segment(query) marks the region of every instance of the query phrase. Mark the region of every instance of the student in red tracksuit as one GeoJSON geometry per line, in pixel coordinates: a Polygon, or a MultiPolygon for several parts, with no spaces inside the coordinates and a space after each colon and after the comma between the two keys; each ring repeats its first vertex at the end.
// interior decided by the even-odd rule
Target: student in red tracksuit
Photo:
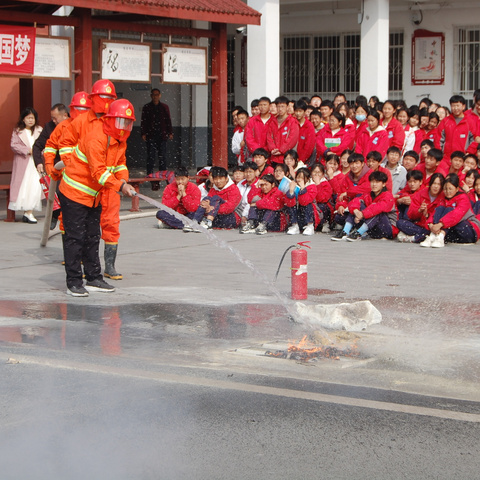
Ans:
{"type": "Polygon", "coordinates": [[[392,192],[392,179],[390,171],[384,167],[380,166],[383,159],[380,153],[374,150],[369,152],[366,157],[366,162],[368,167],[372,171],[379,171],[384,172],[387,176],[387,180],[386,187],[388,191],[392,192]]]}
{"type": "Polygon", "coordinates": [[[268,174],[263,177],[259,182],[259,191],[251,200],[247,223],[240,229],[240,233],[244,234],[253,233],[260,235],[267,233],[267,231],[281,231],[281,218],[285,197],[283,193],[279,191],[276,185],[276,181],[274,175],[268,174]]]}
{"type": "Polygon", "coordinates": [[[253,161],[257,164],[258,170],[258,177],[261,178],[266,175],[275,173],[273,167],[267,164],[269,157],[268,151],[262,148],[258,148],[258,149],[254,151],[252,156],[253,161]]]}
{"type": "Polygon", "coordinates": [[[476,243],[480,233],[480,222],[473,213],[468,195],[460,189],[460,182],[457,174],[449,174],[445,180],[444,187],[444,199],[441,205],[437,207],[428,220],[428,226],[431,233],[420,245],[426,247],[440,248],[445,246],[445,242],[458,243],[476,243]]]}
{"type": "Polygon", "coordinates": [[[429,112],[429,121],[426,129],[425,130],[425,139],[431,140],[434,144],[435,148],[440,148],[440,131],[438,127],[440,122],[439,116],[434,112],[429,112]]]}
{"type": "Polygon", "coordinates": [[[342,231],[340,231],[331,238],[331,240],[338,241],[346,240],[351,242],[361,240],[363,235],[368,233],[371,238],[379,239],[382,238],[393,239],[398,232],[396,225],[397,215],[395,200],[391,192],[387,190],[386,186],[388,178],[384,172],[376,171],[369,174],[370,192],[354,199],[348,204],[349,213],[342,231]]]}
{"type": "Polygon", "coordinates": [[[421,163],[416,166],[415,169],[421,171],[424,177],[423,182],[424,186],[428,186],[430,178],[434,173],[443,173],[438,171],[438,167],[443,157],[441,150],[431,148],[427,153],[424,163],[421,163]]]}
{"type": "Polygon", "coordinates": [[[270,161],[273,163],[283,163],[284,155],[288,150],[292,149],[297,145],[299,136],[299,128],[298,121],[293,117],[287,113],[287,109],[289,101],[287,97],[281,96],[276,99],[275,103],[277,110],[277,115],[276,120],[269,125],[267,133],[267,150],[271,153],[270,161]]]}
{"type": "Polygon", "coordinates": [[[398,241],[405,243],[421,243],[430,233],[428,226],[428,219],[434,212],[437,207],[442,204],[444,197],[443,191],[444,179],[442,173],[434,173],[430,178],[428,187],[421,187],[411,198],[411,202],[407,212],[407,216],[399,219],[396,224],[400,231],[397,237],[398,241]]]}
{"type": "MultiPolygon", "coordinates": [[[[238,188],[228,175],[228,171],[224,167],[213,166],[210,171],[214,185],[210,190],[207,196],[201,202],[192,219],[199,222],[201,226],[207,229],[216,228],[228,229],[237,227],[240,222],[240,217],[234,212],[241,200],[241,194],[238,188]]],[[[183,229],[184,232],[201,231],[187,224],[183,229]]]]}
{"type": "Polygon", "coordinates": [[[374,150],[379,151],[383,158],[384,157],[390,145],[390,142],[387,131],[380,124],[380,114],[374,110],[370,110],[367,119],[368,126],[357,138],[357,142],[355,148],[355,152],[360,154],[365,157],[370,151],[374,150]]]}
{"type": "Polygon", "coordinates": [[[413,170],[408,172],[406,177],[407,183],[405,187],[396,194],[393,195],[396,200],[397,208],[399,212],[399,219],[407,218],[408,209],[411,204],[412,196],[423,187],[423,174],[417,170],[413,170]]]}
{"type": "Polygon", "coordinates": [[[271,102],[268,97],[260,97],[258,106],[260,113],[250,118],[250,119],[245,128],[244,139],[249,152],[252,154],[256,149],[260,148],[267,149],[267,132],[270,124],[276,121],[276,119],[270,112],[270,106],[271,102]]]}
{"type": "Polygon", "coordinates": [[[343,183],[345,175],[342,172],[340,168],[340,159],[336,154],[332,154],[327,156],[325,171],[325,175],[331,186],[333,193],[332,193],[334,202],[338,196],[342,191],[343,183]]]}
{"type": "Polygon", "coordinates": [[[383,118],[381,124],[386,130],[388,135],[389,141],[389,146],[395,146],[401,150],[403,147],[405,139],[405,132],[402,126],[398,120],[394,116],[396,110],[396,106],[393,101],[387,100],[383,105],[382,110],[383,114],[383,118]]]}
{"type": "Polygon", "coordinates": [[[472,190],[468,193],[470,201],[471,201],[472,209],[475,215],[479,215],[480,213],[480,177],[479,177],[475,179],[474,185],[472,190]]]}
{"type": "Polygon", "coordinates": [[[289,235],[299,234],[302,229],[303,235],[314,235],[315,227],[319,224],[320,218],[317,211],[314,207],[317,191],[315,183],[311,180],[310,171],[306,168],[302,168],[297,171],[295,181],[290,182],[290,188],[286,195],[285,204],[289,218],[290,227],[288,228],[287,233],[289,235]]]}
{"type": "Polygon", "coordinates": [[[315,148],[316,134],[314,126],[306,117],[305,113],[308,105],[303,101],[298,101],[295,105],[295,110],[294,114],[299,124],[299,134],[298,143],[296,149],[298,156],[298,160],[304,164],[307,165],[314,162],[316,158],[313,158],[313,162],[311,162],[312,158],[311,158],[315,148]]]}
{"type": "MultiPolygon", "coordinates": [[[[165,189],[162,196],[162,204],[168,207],[182,215],[192,219],[194,214],[200,205],[201,195],[200,189],[193,183],[189,181],[189,177],[188,170],[184,167],[178,167],[175,171],[175,181],[168,185],[165,189]]],[[[156,215],[159,222],[158,225],[159,228],[165,228],[165,226],[176,229],[182,229],[185,223],[168,212],[160,209],[156,215]]]]}
{"type": "Polygon", "coordinates": [[[443,174],[445,177],[451,173],[454,173],[458,175],[460,180],[460,185],[464,184],[465,177],[465,173],[463,171],[465,161],[464,157],[464,153],[461,151],[454,151],[450,156],[450,165],[443,159],[437,168],[438,172],[443,174]]]}
{"type": "Polygon", "coordinates": [[[317,139],[317,143],[316,147],[317,153],[317,163],[327,152],[331,152],[340,155],[344,150],[353,148],[355,136],[355,130],[351,128],[347,130],[345,126],[346,119],[343,115],[337,112],[333,112],[329,117],[328,124],[322,129],[320,134],[317,139]]]}
{"type": "Polygon", "coordinates": [[[440,142],[443,152],[445,161],[449,162],[451,153],[456,150],[471,153],[475,153],[475,147],[474,142],[477,134],[474,120],[470,116],[466,116],[464,112],[466,106],[466,102],[463,96],[459,95],[455,95],[450,98],[450,103],[452,114],[447,117],[441,122],[440,128],[440,142]]]}
{"type": "Polygon", "coordinates": [[[370,184],[368,178],[371,171],[365,163],[363,155],[356,153],[354,153],[349,156],[348,161],[351,169],[349,173],[345,176],[342,187],[342,191],[337,197],[335,208],[336,213],[334,219],[335,224],[343,226],[346,220],[347,215],[346,208],[348,207],[348,203],[356,197],[364,194],[370,192],[370,184]]]}
{"type": "Polygon", "coordinates": [[[329,233],[330,229],[329,226],[331,221],[333,210],[332,200],[333,190],[331,185],[325,176],[325,169],[322,164],[317,164],[312,170],[311,176],[313,181],[315,184],[317,189],[317,193],[315,201],[315,207],[319,215],[320,220],[317,229],[321,229],[323,233],[329,233]]]}

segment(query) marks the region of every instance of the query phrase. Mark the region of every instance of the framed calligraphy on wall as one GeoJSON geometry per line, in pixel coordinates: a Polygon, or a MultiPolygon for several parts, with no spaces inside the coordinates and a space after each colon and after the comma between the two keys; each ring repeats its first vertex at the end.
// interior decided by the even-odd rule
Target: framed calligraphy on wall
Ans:
{"type": "Polygon", "coordinates": [[[412,63],[411,67],[412,73],[412,85],[443,85],[445,80],[445,38],[444,34],[425,30],[416,30],[412,37],[412,56],[411,54],[412,63]]]}

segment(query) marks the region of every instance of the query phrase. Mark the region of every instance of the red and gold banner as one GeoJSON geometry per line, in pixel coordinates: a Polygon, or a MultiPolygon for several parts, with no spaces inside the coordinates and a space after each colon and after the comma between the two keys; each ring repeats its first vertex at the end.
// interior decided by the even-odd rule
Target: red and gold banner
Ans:
{"type": "Polygon", "coordinates": [[[23,27],[0,25],[0,74],[33,75],[34,69],[35,43],[35,27],[23,27]]]}

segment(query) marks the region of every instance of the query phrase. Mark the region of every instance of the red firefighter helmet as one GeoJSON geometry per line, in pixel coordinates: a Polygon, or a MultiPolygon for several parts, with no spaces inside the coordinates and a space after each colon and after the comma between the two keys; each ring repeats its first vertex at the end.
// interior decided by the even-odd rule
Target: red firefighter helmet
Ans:
{"type": "Polygon", "coordinates": [[[134,121],[136,120],[134,113],[134,108],[132,104],[126,99],[122,99],[124,98],[113,101],[105,117],[112,117],[128,119],[134,121]]]}
{"type": "Polygon", "coordinates": [[[126,99],[120,99],[113,101],[106,115],[104,115],[104,132],[108,135],[110,135],[120,141],[126,140],[132,130],[135,118],[133,105],[126,99]]]}
{"type": "Polygon", "coordinates": [[[106,79],[101,79],[94,83],[92,87],[91,95],[105,95],[115,99],[117,97],[114,85],[110,80],[106,79]]]}
{"type": "Polygon", "coordinates": [[[83,91],[82,91],[75,93],[72,98],[71,102],[69,106],[70,108],[85,109],[90,109],[92,105],[92,103],[87,92],[83,91]]]}

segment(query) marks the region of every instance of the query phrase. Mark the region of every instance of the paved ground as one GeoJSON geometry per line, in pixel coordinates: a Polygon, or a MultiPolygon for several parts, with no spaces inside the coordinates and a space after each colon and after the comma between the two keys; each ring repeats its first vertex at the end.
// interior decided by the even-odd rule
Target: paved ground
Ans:
{"type": "MultiPolygon", "coordinates": [[[[86,478],[82,474],[50,456],[56,449],[65,453],[69,465],[83,463],[89,478],[197,478],[242,478],[295,478],[293,459],[302,460],[301,474],[311,474],[327,464],[325,472],[332,478],[378,478],[454,478],[473,478],[474,453],[480,444],[480,388],[480,302],[478,291],[479,246],[450,246],[437,250],[387,241],[339,243],[320,233],[311,238],[269,234],[261,237],[220,230],[213,242],[204,235],[157,229],[153,208],[142,203],[145,216],[122,221],[117,267],[124,275],[115,293],[91,295],[86,299],[66,296],[60,235],[51,238],[46,248],[39,245],[43,224],[0,223],[2,246],[0,256],[0,356],[2,453],[0,461],[8,478],[86,478]],[[284,250],[295,242],[309,240],[309,304],[370,300],[383,314],[383,322],[351,338],[333,331],[328,334],[332,342],[357,342],[362,357],[304,363],[263,356],[265,350],[283,347],[307,334],[317,337],[328,335],[318,325],[294,323],[289,317],[290,272],[288,255],[274,289],[271,284],[284,250]],[[37,440],[30,462],[21,462],[22,448],[31,448],[27,438],[37,440]],[[77,452],[77,442],[83,445],[92,462],[77,452]],[[57,440],[77,431],[68,445],[57,440]],[[154,461],[154,449],[168,456],[154,461]],[[58,428],[46,428],[58,417],[58,428]],[[36,468],[46,454],[45,468],[36,468]],[[109,443],[106,436],[123,439],[109,443]],[[447,430],[453,437],[435,434],[447,430]],[[449,443],[457,445],[448,456],[449,443]],[[141,446],[145,453],[133,455],[141,446]],[[356,462],[344,464],[352,455],[356,462]],[[319,458],[307,463],[318,451],[319,458]],[[115,460],[102,462],[104,455],[115,460]]],[[[129,201],[123,200],[122,215],[128,215],[129,201]]]]}

